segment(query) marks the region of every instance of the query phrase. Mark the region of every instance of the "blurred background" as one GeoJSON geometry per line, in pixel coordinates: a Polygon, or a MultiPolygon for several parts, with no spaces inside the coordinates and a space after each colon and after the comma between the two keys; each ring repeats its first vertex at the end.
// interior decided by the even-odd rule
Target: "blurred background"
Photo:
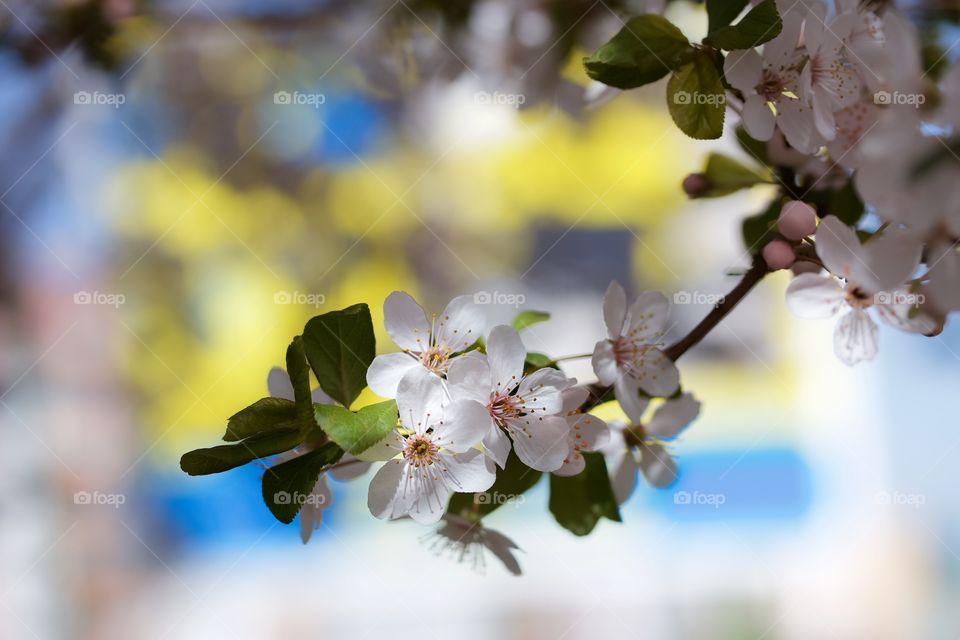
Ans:
{"type": "MultiPolygon", "coordinates": [[[[748,263],[739,238],[739,219],[765,206],[763,189],[711,201],[686,202],[679,185],[710,150],[740,153],[730,140],[694,145],[671,125],[659,86],[615,96],[589,85],[578,60],[618,30],[624,17],[661,4],[621,0],[156,0],[0,0],[0,141],[0,568],[0,638],[570,638],[960,638],[960,503],[956,498],[960,450],[954,394],[960,381],[960,330],[927,340],[883,329],[878,360],[849,370],[832,356],[831,323],[795,321],[783,307],[784,273],[768,279],[681,366],[685,386],[705,402],[702,416],[673,448],[682,468],[679,484],[660,493],[642,485],[623,508],[624,524],[602,521],[592,536],[580,540],[551,522],[543,485],[487,521],[520,545],[524,577],[514,578],[490,556],[484,574],[430,551],[429,530],[412,523],[380,523],[366,509],[366,480],[333,484],[334,502],[310,543],[274,520],[260,499],[260,468],[254,464],[217,476],[188,478],[177,465],[183,451],[216,443],[230,414],[266,394],[266,373],[310,316],[365,300],[371,305],[381,350],[393,349],[382,330],[381,300],[392,290],[406,290],[436,312],[455,294],[485,292],[491,327],[525,307],[552,312],[552,321],[523,332],[527,348],[557,356],[589,352],[603,331],[600,297],[612,278],[634,294],[649,288],[678,293],[671,339],[691,329],[748,263]],[[723,496],[722,504],[682,504],[680,491],[723,496]]],[[[693,38],[706,30],[702,6],[677,1],[666,11],[693,38]]],[[[586,381],[592,378],[588,360],[573,360],[564,369],[586,381]]]]}

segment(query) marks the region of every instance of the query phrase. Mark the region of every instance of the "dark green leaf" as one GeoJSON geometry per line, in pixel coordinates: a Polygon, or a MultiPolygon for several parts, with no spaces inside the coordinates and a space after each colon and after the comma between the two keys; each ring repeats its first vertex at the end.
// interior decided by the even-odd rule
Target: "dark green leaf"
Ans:
{"type": "Polygon", "coordinates": [[[744,165],[732,158],[718,153],[709,153],[703,174],[709,183],[708,189],[699,197],[720,197],[757,184],[770,182],[770,176],[758,170],[744,165]]]}
{"type": "Polygon", "coordinates": [[[486,516],[504,504],[516,502],[517,498],[536,485],[543,474],[539,471],[533,470],[522,463],[512,450],[503,469],[498,469],[495,482],[487,492],[477,493],[456,493],[452,495],[448,505],[448,512],[457,515],[473,515],[481,517],[486,516]]]}
{"type": "Polygon", "coordinates": [[[708,33],[713,33],[718,29],[729,25],[742,11],[747,4],[749,0],[706,0],[706,8],[708,16],[708,33]]]}
{"type": "Polygon", "coordinates": [[[223,440],[229,442],[235,442],[256,435],[280,429],[298,429],[304,422],[298,414],[295,403],[287,399],[268,397],[260,400],[236,413],[228,419],[228,425],[223,440]]]}
{"type": "Polygon", "coordinates": [[[586,71],[591,78],[608,85],[622,89],[632,89],[659,80],[672,70],[678,68],[694,50],[687,39],[677,27],[659,15],[648,14],[632,18],[613,38],[584,60],[586,71]]]}
{"type": "Polygon", "coordinates": [[[843,222],[848,225],[853,226],[857,224],[864,213],[865,207],[863,202],[856,191],[851,179],[843,189],[834,190],[831,195],[828,210],[830,214],[836,216],[843,222]]]}
{"type": "Polygon", "coordinates": [[[286,355],[286,369],[293,388],[297,410],[300,415],[312,417],[313,412],[309,373],[309,367],[306,359],[301,336],[296,336],[288,347],[286,355]]]}
{"type": "Polygon", "coordinates": [[[719,73],[714,62],[708,54],[700,52],[687,64],[672,74],[667,86],[667,96],[668,108],[674,121],[683,132],[694,139],[717,139],[722,135],[725,112],[725,94],[719,73]]]}
{"type": "Polygon", "coordinates": [[[242,465],[257,459],[288,451],[299,445],[302,439],[299,429],[282,429],[257,435],[238,443],[194,450],[182,455],[180,463],[181,469],[190,475],[204,475],[222,472],[242,465]]]}
{"type": "Polygon", "coordinates": [[[764,0],[747,13],[742,20],[735,25],[725,26],[709,33],[707,40],[716,47],[726,50],[748,49],[769,41],[776,37],[782,31],[782,21],[774,0],[764,0]]]}
{"type": "Polygon", "coordinates": [[[359,454],[380,441],[397,427],[398,421],[397,405],[394,399],[364,407],[355,413],[347,409],[335,405],[315,404],[314,409],[316,422],[328,436],[343,449],[353,454],[359,454]]]}
{"type": "Polygon", "coordinates": [[[750,136],[742,125],[736,128],[735,134],[739,144],[749,155],[763,165],[769,165],[769,161],[766,142],[759,141],[750,136]]]}
{"type": "Polygon", "coordinates": [[[310,494],[323,467],[339,460],[344,451],[334,443],[328,443],[318,449],[266,470],[263,477],[262,494],[265,502],[271,512],[279,521],[288,524],[293,520],[310,494]]]}
{"type": "Polygon", "coordinates": [[[577,475],[569,477],[551,475],[549,509],[559,524],[576,535],[583,536],[591,533],[601,516],[620,523],[621,518],[608,475],[603,455],[595,452],[584,452],[584,458],[586,463],[584,471],[577,475]]]}
{"type": "Polygon", "coordinates": [[[347,408],[366,386],[366,372],[375,355],[375,339],[370,312],[366,304],[357,304],[342,310],[328,313],[312,318],[306,325],[303,335],[303,344],[307,359],[323,391],[347,408]]]}
{"type": "Polygon", "coordinates": [[[744,244],[748,252],[752,255],[758,255],[766,243],[773,238],[777,230],[777,223],[782,206],[781,198],[775,198],[765,211],[744,219],[742,225],[742,235],[744,244]]]}
{"type": "Polygon", "coordinates": [[[545,312],[529,310],[521,312],[515,317],[512,324],[515,329],[519,331],[524,329],[532,325],[544,322],[550,319],[550,314],[545,312]]]}

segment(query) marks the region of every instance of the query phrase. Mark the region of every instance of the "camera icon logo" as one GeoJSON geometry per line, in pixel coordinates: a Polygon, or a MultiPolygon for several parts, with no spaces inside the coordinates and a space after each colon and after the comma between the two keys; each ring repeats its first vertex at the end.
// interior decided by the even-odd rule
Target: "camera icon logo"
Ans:
{"type": "Polygon", "coordinates": [[[92,496],[90,492],[86,491],[79,491],[74,494],[74,503],[78,505],[90,505],[92,502],[92,496]]]}
{"type": "Polygon", "coordinates": [[[879,292],[875,294],[874,299],[875,304],[884,305],[893,304],[893,295],[889,292],[879,292]]]}
{"type": "Polygon", "coordinates": [[[292,104],[292,96],[290,92],[284,91],[278,91],[274,93],[274,104],[281,105],[288,105],[292,104]]]}
{"type": "Polygon", "coordinates": [[[274,494],[274,501],[276,504],[280,504],[284,505],[291,504],[291,494],[288,492],[282,491],[274,494]]]}
{"type": "Polygon", "coordinates": [[[687,105],[691,103],[691,94],[686,91],[679,91],[674,94],[674,100],[675,104],[682,105],[687,105]]]}
{"type": "Polygon", "coordinates": [[[888,105],[892,104],[892,94],[887,91],[882,90],[875,92],[874,97],[874,103],[878,105],[888,105]]]}
{"type": "Polygon", "coordinates": [[[490,292],[485,291],[481,291],[474,294],[474,303],[482,305],[490,304],[492,301],[492,296],[490,292]]]}
{"type": "Polygon", "coordinates": [[[73,300],[75,304],[82,305],[92,304],[92,293],[85,291],[79,291],[74,294],[73,300]]]}
{"type": "Polygon", "coordinates": [[[277,291],[274,295],[274,303],[280,305],[288,305],[292,303],[292,294],[288,291],[277,291]]]}
{"type": "Polygon", "coordinates": [[[674,293],[673,300],[674,304],[681,305],[685,305],[690,304],[692,300],[692,296],[690,292],[685,291],[682,291],[674,293]]]}
{"type": "Polygon", "coordinates": [[[687,505],[691,503],[691,494],[687,491],[679,491],[674,494],[674,503],[678,505],[687,505]]]}
{"type": "Polygon", "coordinates": [[[74,104],[81,105],[88,105],[92,104],[92,96],[90,92],[86,91],[79,91],[74,93],[74,104]]]}

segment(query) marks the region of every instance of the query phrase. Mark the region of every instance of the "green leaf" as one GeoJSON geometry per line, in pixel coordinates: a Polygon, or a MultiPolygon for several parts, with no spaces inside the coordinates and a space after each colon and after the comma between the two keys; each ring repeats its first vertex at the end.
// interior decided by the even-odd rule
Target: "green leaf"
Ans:
{"type": "Polygon", "coordinates": [[[306,324],[303,335],[303,344],[306,356],[321,388],[332,398],[348,408],[366,386],[366,372],[375,355],[375,339],[370,312],[367,305],[361,303],[339,311],[330,312],[313,318],[306,324]]]}
{"type": "Polygon", "coordinates": [[[739,124],[735,131],[736,138],[741,148],[763,165],[770,165],[767,150],[767,143],[757,140],[750,136],[743,126],[739,124]]]}
{"type": "Polygon", "coordinates": [[[190,475],[206,475],[226,471],[258,459],[288,451],[299,445],[302,439],[299,429],[282,429],[256,435],[236,444],[222,445],[190,451],[182,456],[180,462],[181,469],[190,475]]]}
{"type": "Polygon", "coordinates": [[[526,466],[511,449],[504,469],[498,469],[495,482],[486,492],[476,493],[456,493],[451,496],[447,511],[453,514],[467,517],[472,516],[483,517],[494,511],[504,504],[519,502],[518,498],[538,483],[543,474],[526,466]]]}
{"type": "Polygon", "coordinates": [[[328,443],[322,447],[284,463],[271,467],[265,471],[262,484],[262,494],[265,502],[273,515],[280,521],[286,524],[291,523],[310,494],[323,467],[338,461],[343,454],[343,450],[335,444],[328,443]]]}
{"type": "Polygon", "coordinates": [[[763,212],[744,219],[742,223],[742,234],[744,245],[751,255],[758,255],[766,243],[773,238],[777,231],[777,223],[782,206],[781,198],[775,198],[763,212]]]}
{"type": "Polygon", "coordinates": [[[712,33],[720,28],[728,26],[742,11],[747,4],[749,0],[706,0],[706,8],[708,15],[708,33],[712,33]]]}
{"type": "Polygon", "coordinates": [[[725,112],[725,91],[718,71],[714,62],[708,54],[700,52],[687,64],[672,74],[667,86],[667,96],[668,108],[674,121],[683,132],[694,139],[717,139],[722,135],[725,112]]]}
{"type": "Polygon", "coordinates": [[[594,528],[600,518],[604,517],[617,522],[622,521],[607,472],[603,455],[595,452],[584,452],[584,458],[586,463],[584,471],[577,475],[569,477],[551,475],[549,508],[558,523],[576,535],[581,536],[589,534],[594,528]]]}
{"type": "Polygon", "coordinates": [[[550,319],[550,314],[545,312],[529,310],[521,312],[515,317],[512,324],[515,329],[519,331],[536,324],[544,322],[550,319]]]}
{"type": "Polygon", "coordinates": [[[764,0],[747,13],[742,20],[735,25],[724,26],[708,33],[707,41],[715,46],[725,50],[747,49],[758,46],[775,38],[782,31],[782,21],[774,0],[764,0]]]}
{"type": "Polygon", "coordinates": [[[720,197],[757,184],[770,183],[770,176],[760,171],[744,165],[732,158],[718,153],[709,153],[703,174],[709,183],[709,188],[701,197],[720,197]]]}
{"type": "Polygon", "coordinates": [[[305,355],[302,337],[297,335],[288,347],[286,355],[286,369],[293,388],[297,410],[300,415],[312,417],[313,411],[312,407],[313,401],[310,387],[309,368],[305,355]]]}
{"type": "Polygon", "coordinates": [[[546,368],[557,368],[557,363],[548,356],[544,354],[535,352],[528,352],[525,360],[524,373],[528,374],[539,369],[546,368]]]}
{"type": "Polygon", "coordinates": [[[613,38],[584,60],[586,71],[591,78],[608,85],[622,89],[632,89],[658,80],[680,66],[694,51],[688,40],[679,29],[662,16],[649,14],[632,18],[613,38]]]}
{"type": "Polygon", "coordinates": [[[347,409],[335,405],[315,404],[314,409],[315,418],[321,429],[337,444],[343,449],[353,454],[359,454],[379,442],[398,426],[398,413],[396,401],[390,400],[364,407],[355,413],[347,409]]]}
{"type": "Polygon", "coordinates": [[[298,414],[295,403],[287,399],[268,397],[260,400],[236,413],[228,419],[228,425],[223,440],[229,442],[235,442],[253,436],[276,430],[291,429],[298,429],[305,423],[298,414]]]}
{"type": "Polygon", "coordinates": [[[841,189],[834,190],[831,194],[827,211],[838,218],[847,225],[853,226],[858,223],[864,212],[865,208],[864,203],[857,193],[851,180],[841,189]]]}

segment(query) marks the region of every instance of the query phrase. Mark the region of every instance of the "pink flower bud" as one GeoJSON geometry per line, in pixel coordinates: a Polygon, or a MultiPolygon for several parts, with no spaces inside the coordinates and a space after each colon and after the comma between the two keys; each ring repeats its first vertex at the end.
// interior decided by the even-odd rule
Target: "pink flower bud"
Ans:
{"type": "Polygon", "coordinates": [[[775,239],[765,245],[762,251],[762,256],[768,267],[772,271],[788,268],[796,261],[796,255],[792,247],[785,240],[775,239]]]}
{"type": "Polygon", "coordinates": [[[691,198],[697,198],[703,196],[710,189],[710,184],[705,175],[701,173],[692,173],[683,180],[682,187],[685,193],[691,198]]]}
{"type": "Polygon", "coordinates": [[[790,240],[798,241],[816,232],[816,212],[811,206],[801,201],[788,201],[782,208],[778,221],[778,229],[783,236],[790,240]]]}

